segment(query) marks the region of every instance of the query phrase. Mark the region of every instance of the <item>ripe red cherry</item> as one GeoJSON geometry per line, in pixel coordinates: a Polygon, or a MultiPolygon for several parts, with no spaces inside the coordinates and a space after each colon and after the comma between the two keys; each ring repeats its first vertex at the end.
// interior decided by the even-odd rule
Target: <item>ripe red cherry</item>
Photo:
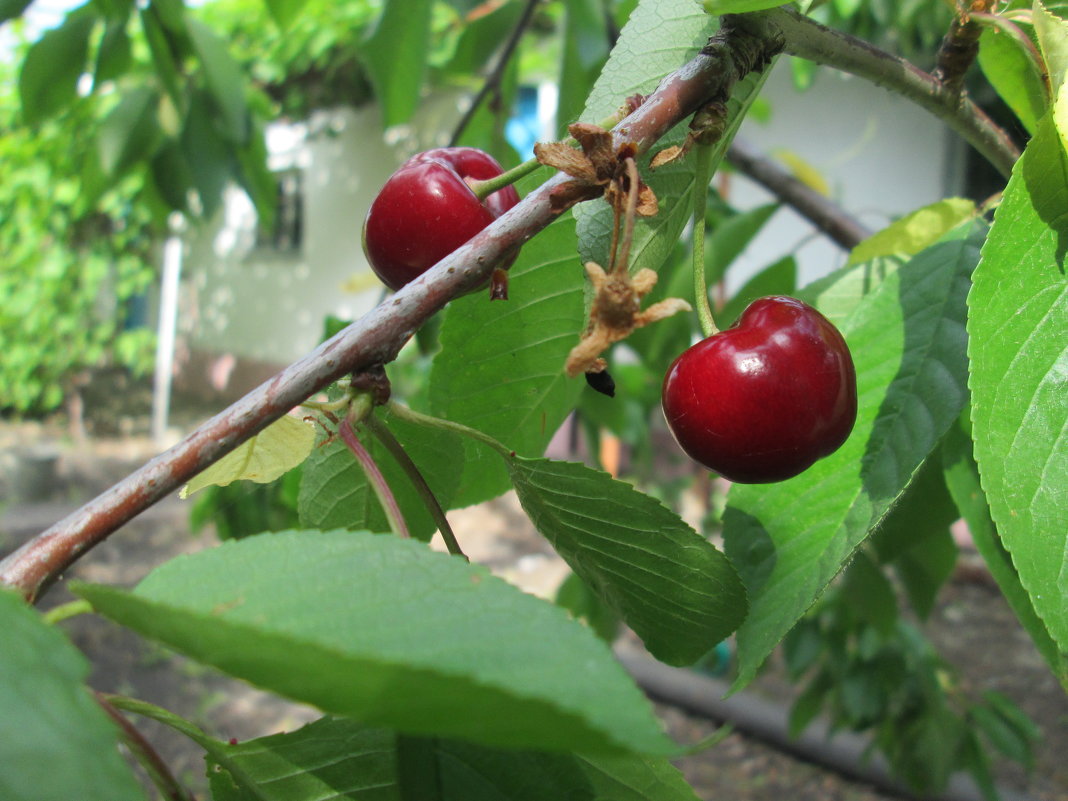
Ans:
{"type": "Polygon", "coordinates": [[[847,345],[838,330],[814,308],[794,298],[776,296],[760,298],[749,305],[733,326],[707,338],[682,353],[669,368],[663,384],[662,404],[667,423],[680,446],[691,458],[733,482],[764,483],[784,480],[800,473],[841,446],[854,426],[857,407],[855,370],[847,345]]]}
{"type": "MultiPolygon", "coordinates": [[[[481,150],[467,147],[452,147],[429,150],[408,160],[391,176],[371,205],[363,226],[363,247],[372,269],[385,284],[395,290],[411,281],[473,237],[519,201],[517,191],[510,185],[480,200],[464,179],[480,181],[499,176],[504,170],[493,158],[481,150]]],[[[515,256],[509,262],[498,266],[509,267],[515,256]]]]}

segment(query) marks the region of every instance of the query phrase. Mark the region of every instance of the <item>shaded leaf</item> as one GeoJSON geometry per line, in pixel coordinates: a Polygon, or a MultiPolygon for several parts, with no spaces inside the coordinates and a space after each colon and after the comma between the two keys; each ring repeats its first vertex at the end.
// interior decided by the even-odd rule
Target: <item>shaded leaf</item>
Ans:
{"type": "Polygon", "coordinates": [[[270,483],[303,462],[312,450],[315,439],[315,430],[311,425],[293,416],[285,415],[232,451],[196,476],[181,490],[180,497],[186,498],[199,490],[209,486],[226,486],[237,480],[245,480],[261,483],[270,483]]]}
{"type": "Polygon", "coordinates": [[[1037,612],[1062,652],[1068,650],[1068,606],[1063,602],[1068,590],[1068,488],[1068,392],[1068,282],[1064,256],[1068,241],[1068,160],[1048,114],[1016,165],[994,220],[969,299],[968,325],[973,432],[976,458],[994,522],[1037,612]]]}
{"type": "Polygon", "coordinates": [[[669,754],[676,749],[660,730],[650,706],[602,641],[551,603],[529,596],[479,567],[408,540],[346,531],[293,531],[226,542],[219,547],[176,559],[156,569],[133,592],[82,584],[76,590],[103,614],[183,653],[264,688],[374,726],[387,726],[408,733],[461,738],[497,747],[669,754]]]}
{"type": "MultiPolygon", "coordinates": [[[[446,310],[440,334],[441,350],[434,358],[430,379],[430,406],[434,414],[478,429],[524,455],[541,455],[552,436],[573,407],[585,383],[582,379],[567,379],[563,366],[584,325],[581,266],[574,254],[574,219],[567,213],[525,245],[510,273],[510,300],[491,303],[482,291],[453,301],[446,310]]],[[[454,503],[464,505],[485,500],[508,489],[507,472],[498,455],[475,443],[465,444],[464,483],[454,503]]]]}
{"type": "Polygon", "coordinates": [[[14,593],[0,589],[0,628],[4,633],[4,645],[0,652],[0,765],[0,798],[10,801],[144,801],[145,796],[118,752],[118,729],[93,700],[84,684],[89,674],[89,663],[60,631],[43,623],[39,615],[14,593]]]}
{"type": "Polygon", "coordinates": [[[249,112],[244,93],[245,79],[242,70],[229,53],[226,43],[216,35],[214,31],[204,23],[194,18],[187,18],[186,25],[191,41],[203,68],[207,84],[222,122],[221,129],[229,140],[240,145],[248,141],[250,131],[249,112]]]}
{"type": "Polygon", "coordinates": [[[364,42],[361,52],[376,98],[382,108],[384,128],[407,122],[416,108],[423,82],[430,45],[430,25],[433,14],[431,0],[410,0],[404,3],[386,3],[376,25],[364,42]]]}
{"type": "MultiPolygon", "coordinates": [[[[858,388],[858,418],[852,435],[839,450],[796,478],[775,485],[733,486],[723,523],[727,553],[742,576],[749,593],[752,614],[738,631],[739,676],[735,686],[744,686],[775,645],[809,607],[906,490],[916,472],[960,412],[966,400],[964,304],[983,231],[979,224],[956,229],[946,240],[922,252],[869,291],[839,325],[856,361],[858,388]]],[[[842,277],[846,281],[856,273],[847,272],[842,277]]]]}
{"type": "Polygon", "coordinates": [[[163,138],[157,116],[160,97],[155,90],[147,86],[137,86],[125,92],[120,102],[101,123],[98,138],[98,146],[100,165],[104,172],[113,178],[120,176],[134,164],[151,157],[163,138]]]}
{"type": "Polygon", "coordinates": [[[576,574],[632,628],[656,658],[673,665],[691,665],[738,626],[746,612],[745,594],[738,577],[726,558],[671,510],[623,482],[577,463],[517,458],[509,460],[509,467],[521,504],[540,533],[547,538],[576,574]]]}
{"type": "Polygon", "coordinates": [[[78,81],[86,66],[89,38],[97,20],[89,7],[83,7],[67,16],[62,25],[47,32],[27,51],[19,76],[18,87],[23,117],[28,124],[35,125],[52,116],[73,102],[76,96],[78,81]]]}

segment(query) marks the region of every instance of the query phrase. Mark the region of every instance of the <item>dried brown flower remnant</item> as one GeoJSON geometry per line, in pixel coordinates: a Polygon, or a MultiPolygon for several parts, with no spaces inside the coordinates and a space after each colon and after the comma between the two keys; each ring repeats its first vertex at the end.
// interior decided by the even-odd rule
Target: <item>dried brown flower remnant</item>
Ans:
{"type": "Polygon", "coordinates": [[[613,181],[609,195],[613,202],[617,233],[622,219],[623,233],[621,243],[614,232],[608,271],[592,261],[584,266],[593,286],[594,296],[588,326],[579,343],[571,351],[565,363],[565,372],[572,378],[583,372],[596,373],[605,370],[606,362],[600,355],[613,344],[626,338],[634,330],[681,311],[691,310],[688,302],[676,298],[666,299],[641,311],[641,300],[656,286],[658,275],[651,269],[642,269],[631,277],[628,266],[635,214],[643,202],[641,184],[633,157],[627,157],[624,163],[625,172],[613,181]]]}
{"type": "MultiPolygon", "coordinates": [[[[599,126],[587,123],[573,123],[567,130],[580,145],[581,151],[561,142],[535,144],[534,152],[539,162],[570,175],[572,179],[553,189],[550,196],[550,204],[555,212],[562,212],[579,202],[604,195],[614,209],[619,201],[614,195],[620,193],[625,196],[629,190],[629,180],[625,165],[627,159],[635,155],[633,146],[625,146],[616,151],[613,147],[613,135],[599,126]]],[[[658,209],[655,193],[639,179],[639,200],[635,213],[641,216],[654,216],[658,209]]]]}
{"type": "Polygon", "coordinates": [[[590,261],[584,266],[595,290],[589,325],[580,342],[571,351],[565,364],[567,376],[574,377],[584,372],[599,372],[605,369],[607,363],[599,356],[611,345],[626,338],[634,330],[672,315],[679,311],[689,311],[691,307],[686,301],[675,298],[663,300],[642,311],[640,307],[641,300],[652,290],[659,277],[650,269],[641,269],[632,277],[623,263],[606,273],[600,265],[590,261]]]}

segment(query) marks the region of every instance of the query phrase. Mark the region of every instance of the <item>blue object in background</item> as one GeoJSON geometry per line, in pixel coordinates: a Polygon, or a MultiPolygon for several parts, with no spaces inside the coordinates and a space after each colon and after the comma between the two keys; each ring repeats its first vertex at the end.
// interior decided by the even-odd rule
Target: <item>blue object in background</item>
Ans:
{"type": "Polygon", "coordinates": [[[513,116],[506,125],[505,132],[506,139],[518,152],[522,161],[533,157],[533,146],[538,140],[541,128],[538,116],[538,87],[522,86],[519,90],[513,116]]]}

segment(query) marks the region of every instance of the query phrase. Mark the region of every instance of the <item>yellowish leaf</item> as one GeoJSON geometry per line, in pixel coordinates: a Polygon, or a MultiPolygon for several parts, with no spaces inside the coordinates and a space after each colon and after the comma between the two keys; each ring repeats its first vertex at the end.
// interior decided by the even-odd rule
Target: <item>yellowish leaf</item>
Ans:
{"type": "Polygon", "coordinates": [[[851,253],[847,264],[851,265],[866,262],[879,257],[897,255],[915,255],[935,242],[944,234],[961,223],[977,214],[975,204],[970,200],[962,198],[948,198],[917,210],[901,218],[857,245],[851,253]]]}
{"type": "Polygon", "coordinates": [[[184,499],[193,493],[208,486],[226,486],[237,480],[247,480],[259,483],[269,483],[303,462],[314,447],[315,431],[311,425],[287,414],[217,462],[200,473],[181,490],[180,497],[184,499]]]}
{"type": "Polygon", "coordinates": [[[795,178],[825,197],[830,197],[830,188],[819,169],[793,151],[782,149],[778,149],[772,154],[787,167],[795,178]]]}

